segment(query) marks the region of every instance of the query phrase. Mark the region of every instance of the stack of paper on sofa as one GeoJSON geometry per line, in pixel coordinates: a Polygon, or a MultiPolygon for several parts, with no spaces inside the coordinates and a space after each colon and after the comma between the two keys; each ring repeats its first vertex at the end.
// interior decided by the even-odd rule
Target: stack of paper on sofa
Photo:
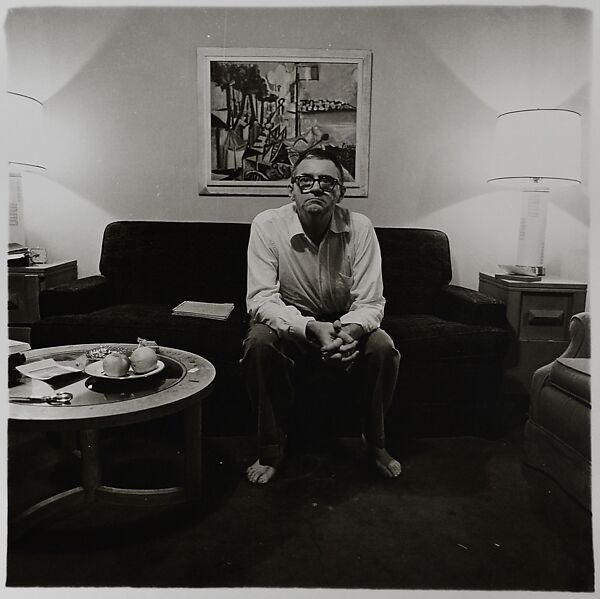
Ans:
{"type": "Polygon", "coordinates": [[[234,303],[210,303],[194,301],[183,301],[173,309],[172,314],[179,316],[188,316],[212,319],[217,320],[227,320],[234,307],[234,303]]]}

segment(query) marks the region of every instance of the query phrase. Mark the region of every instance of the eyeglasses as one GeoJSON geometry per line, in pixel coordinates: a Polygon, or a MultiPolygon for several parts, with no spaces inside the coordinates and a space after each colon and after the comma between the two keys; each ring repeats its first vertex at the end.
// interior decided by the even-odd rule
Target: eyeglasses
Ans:
{"type": "Polygon", "coordinates": [[[326,175],[319,175],[317,178],[310,175],[298,175],[291,179],[292,183],[296,183],[303,193],[308,192],[313,186],[315,181],[318,181],[321,191],[330,192],[334,189],[336,185],[340,185],[340,181],[332,176],[326,175]]]}

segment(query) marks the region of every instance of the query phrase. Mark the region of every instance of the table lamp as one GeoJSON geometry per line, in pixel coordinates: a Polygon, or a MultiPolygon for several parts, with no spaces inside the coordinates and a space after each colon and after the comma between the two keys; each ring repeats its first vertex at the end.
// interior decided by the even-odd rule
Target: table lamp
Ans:
{"type": "Polygon", "coordinates": [[[581,115],[574,111],[562,109],[528,109],[508,112],[497,117],[492,159],[492,175],[487,182],[522,190],[523,194],[516,265],[500,265],[510,273],[528,276],[545,276],[544,249],[548,193],[552,189],[581,183],[581,115]]]}
{"type": "Polygon", "coordinates": [[[42,102],[30,96],[14,92],[7,92],[7,111],[9,116],[8,127],[8,155],[10,172],[26,170],[45,170],[43,164],[41,132],[42,126],[42,102]]]}
{"type": "Polygon", "coordinates": [[[43,153],[42,134],[42,104],[39,100],[24,94],[13,92],[7,92],[7,150],[9,169],[9,241],[21,245],[25,244],[25,232],[23,222],[23,172],[41,172],[45,170],[43,153]]]}

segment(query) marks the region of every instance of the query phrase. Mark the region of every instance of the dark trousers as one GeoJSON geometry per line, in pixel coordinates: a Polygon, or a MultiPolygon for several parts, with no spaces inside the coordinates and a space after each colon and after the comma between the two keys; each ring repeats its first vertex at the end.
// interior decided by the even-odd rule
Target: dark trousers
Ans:
{"type": "MultiPolygon", "coordinates": [[[[258,414],[258,433],[259,459],[262,465],[278,466],[283,457],[285,438],[284,426],[295,397],[294,371],[304,366],[321,366],[319,349],[307,342],[285,339],[279,336],[277,332],[264,324],[253,324],[244,342],[242,364],[247,388],[252,402],[258,414]]],[[[329,371],[340,377],[350,377],[349,383],[359,394],[359,405],[363,433],[368,444],[375,447],[383,448],[385,443],[384,426],[384,417],[391,404],[397,377],[400,355],[394,346],[392,339],[380,328],[360,338],[358,345],[359,355],[349,372],[338,366],[329,366],[329,371]]]]}

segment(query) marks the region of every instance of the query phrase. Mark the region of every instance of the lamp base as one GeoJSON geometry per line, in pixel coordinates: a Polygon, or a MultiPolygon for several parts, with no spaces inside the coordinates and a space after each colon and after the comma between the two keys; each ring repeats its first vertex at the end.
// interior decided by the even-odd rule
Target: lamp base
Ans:
{"type": "Polygon", "coordinates": [[[517,274],[528,274],[543,275],[544,247],[547,207],[547,193],[541,189],[537,191],[524,191],[522,197],[521,216],[516,260],[517,265],[509,267],[517,274]],[[528,269],[523,272],[516,269],[528,269]]]}

